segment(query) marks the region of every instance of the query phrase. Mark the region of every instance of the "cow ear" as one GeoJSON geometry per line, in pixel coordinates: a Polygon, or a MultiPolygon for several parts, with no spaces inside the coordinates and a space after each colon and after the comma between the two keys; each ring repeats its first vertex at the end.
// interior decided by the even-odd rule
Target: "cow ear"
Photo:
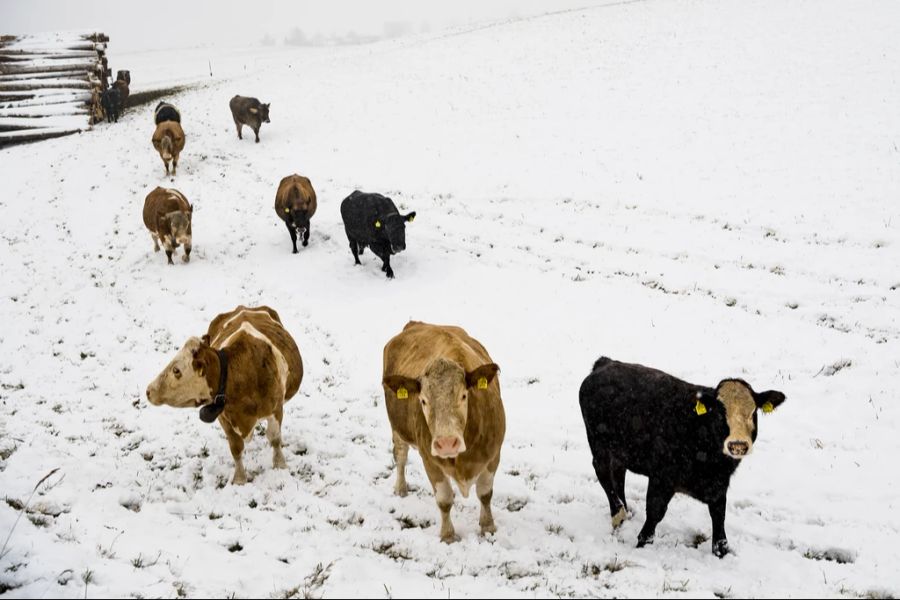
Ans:
{"type": "Polygon", "coordinates": [[[466,383],[468,388],[487,389],[490,384],[494,379],[499,370],[499,366],[494,363],[488,363],[478,367],[474,370],[466,373],[466,383]]]}
{"type": "Polygon", "coordinates": [[[201,338],[201,340],[202,346],[209,347],[210,343],[210,337],[208,334],[204,334],[201,338]]]}
{"type": "Polygon", "coordinates": [[[194,208],[192,204],[190,202],[189,204],[189,208],[188,212],[192,214],[194,208]]]}
{"type": "Polygon", "coordinates": [[[762,410],[765,413],[769,413],[773,411],[784,402],[786,398],[782,392],[770,390],[753,395],[758,408],[762,410]]]}
{"type": "Polygon", "coordinates": [[[413,222],[416,216],[416,212],[412,211],[404,217],[405,221],[410,223],[413,222]]]}
{"type": "Polygon", "coordinates": [[[420,390],[420,384],[418,380],[399,375],[388,375],[383,378],[383,385],[390,390],[401,400],[407,399],[411,395],[417,394],[420,390]]]}
{"type": "Polygon", "coordinates": [[[262,106],[264,106],[268,109],[270,107],[270,103],[265,104],[262,106]]]}

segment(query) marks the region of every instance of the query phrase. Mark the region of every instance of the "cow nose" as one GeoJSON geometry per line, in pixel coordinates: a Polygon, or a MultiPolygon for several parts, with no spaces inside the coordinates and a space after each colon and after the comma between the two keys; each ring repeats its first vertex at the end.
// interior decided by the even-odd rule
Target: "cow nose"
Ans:
{"type": "Polygon", "coordinates": [[[442,455],[451,455],[458,452],[460,447],[460,439],[457,436],[445,437],[434,439],[434,448],[437,454],[442,455]]]}
{"type": "Polygon", "coordinates": [[[727,446],[730,453],[734,456],[744,456],[748,453],[749,445],[745,442],[736,441],[734,442],[729,442],[727,446]]]}

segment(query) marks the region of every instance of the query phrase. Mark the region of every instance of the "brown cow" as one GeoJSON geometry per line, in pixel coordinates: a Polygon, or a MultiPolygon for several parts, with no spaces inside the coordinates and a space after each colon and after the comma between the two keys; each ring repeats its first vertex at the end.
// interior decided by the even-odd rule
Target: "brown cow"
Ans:
{"type": "Polygon", "coordinates": [[[303,374],[302,359],[296,343],[283,326],[277,311],[265,306],[247,307],[241,305],[231,312],[221,314],[214,318],[204,338],[191,337],[168,365],[147,388],[147,401],[156,406],[164,404],[178,408],[201,408],[200,417],[207,423],[217,419],[225,433],[235,464],[233,484],[241,485],[248,481],[242,460],[245,441],[251,437],[258,420],[267,419],[266,435],[273,449],[273,464],[276,469],[288,468],[281,447],[281,427],[283,419],[283,405],[298,392],[303,374]]]}
{"type": "Polygon", "coordinates": [[[393,431],[394,455],[397,465],[396,495],[405,496],[408,490],[405,475],[409,446],[418,448],[441,514],[441,541],[448,543],[459,541],[449,516],[455,495],[449,481],[453,480],[466,499],[474,482],[481,505],[480,525],[482,534],[496,532],[490,504],[493,493],[493,480],[499,464],[501,447],[505,433],[505,417],[497,374],[499,369],[482,345],[459,327],[435,325],[412,321],[384,347],[383,387],[388,415],[393,431]]]}
{"type": "Polygon", "coordinates": [[[173,189],[157,187],[146,196],[143,212],[144,224],[150,232],[154,243],[154,251],[160,251],[160,241],[165,249],[169,264],[173,264],[172,255],[179,244],[184,246],[183,262],[189,262],[192,245],[192,214],[193,208],[182,193],[173,189]]]}
{"type": "Polygon", "coordinates": [[[157,125],[154,133],[152,139],[153,146],[159,153],[164,163],[167,176],[169,173],[169,162],[172,161],[172,176],[176,174],[179,156],[185,145],[185,135],[180,123],[173,121],[166,121],[157,125]]]}
{"type": "Polygon", "coordinates": [[[316,195],[309,179],[300,175],[295,174],[283,178],[280,183],[276,194],[275,209],[280,219],[284,221],[286,225],[293,244],[293,253],[298,253],[297,244],[298,230],[302,240],[302,246],[307,247],[310,235],[310,219],[315,214],[317,207],[316,195]]]}
{"type": "Polygon", "coordinates": [[[129,86],[128,82],[122,79],[118,79],[118,80],[114,82],[113,87],[119,91],[119,102],[120,108],[125,108],[127,100],[130,94],[129,86]]]}

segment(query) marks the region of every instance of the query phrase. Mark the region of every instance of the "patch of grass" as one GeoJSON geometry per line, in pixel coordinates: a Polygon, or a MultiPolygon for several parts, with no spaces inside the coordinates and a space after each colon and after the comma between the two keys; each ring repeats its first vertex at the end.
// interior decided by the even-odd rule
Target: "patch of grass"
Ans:
{"type": "Polygon", "coordinates": [[[318,563],[311,573],[305,577],[302,583],[292,588],[282,591],[277,597],[286,599],[297,598],[317,598],[322,597],[317,594],[329,579],[334,562],[324,566],[322,563],[318,563]]]}
{"type": "Polygon", "coordinates": [[[690,539],[689,545],[694,548],[698,548],[702,545],[709,541],[710,537],[706,534],[701,532],[702,533],[697,533],[690,539]]]}
{"type": "Polygon", "coordinates": [[[373,551],[377,553],[388,557],[396,561],[407,560],[411,559],[412,557],[409,550],[397,546],[396,542],[385,541],[372,547],[373,551]]]}
{"type": "Polygon", "coordinates": [[[239,552],[243,550],[243,546],[238,542],[235,542],[229,546],[228,547],[228,551],[232,553],[239,552]]]}
{"type": "Polygon", "coordinates": [[[403,530],[414,528],[426,529],[434,523],[427,519],[415,519],[414,517],[403,515],[396,519],[403,530]]]}
{"type": "Polygon", "coordinates": [[[676,582],[664,581],[663,587],[662,589],[663,593],[674,592],[685,592],[688,590],[689,580],[681,580],[683,581],[676,582]]]}
{"type": "Polygon", "coordinates": [[[507,502],[506,509],[510,512],[519,512],[528,504],[528,500],[523,498],[510,498],[507,502]]]}
{"type": "Polygon", "coordinates": [[[633,567],[635,563],[625,560],[620,560],[615,555],[612,560],[604,564],[594,563],[587,563],[583,565],[581,572],[583,577],[596,577],[605,572],[612,574],[623,570],[628,567],[633,567]]]}
{"type": "Polygon", "coordinates": [[[813,560],[822,560],[830,562],[835,562],[839,564],[851,564],[855,562],[856,556],[852,551],[838,548],[829,548],[824,550],[814,549],[807,549],[803,556],[808,559],[813,560]]]}

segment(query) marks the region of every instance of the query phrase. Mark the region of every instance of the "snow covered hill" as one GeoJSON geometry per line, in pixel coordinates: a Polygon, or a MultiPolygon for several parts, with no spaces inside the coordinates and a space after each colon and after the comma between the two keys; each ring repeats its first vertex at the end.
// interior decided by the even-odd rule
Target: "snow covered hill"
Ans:
{"type": "MultiPolygon", "coordinates": [[[[900,595],[900,478],[894,462],[900,448],[900,229],[900,6],[889,2],[677,0],[612,5],[359,47],[230,51],[226,71],[175,100],[188,138],[176,178],[168,180],[151,144],[151,107],[131,110],[116,124],[72,137],[2,150],[0,336],[0,539],[13,530],[0,565],[0,589],[10,597],[341,596],[399,597],[532,596],[808,596],[883,597],[900,595]],[[653,366],[701,384],[732,376],[788,394],[783,408],[760,419],[760,440],[732,480],[726,525],[734,554],[720,561],[710,553],[707,508],[687,497],[674,500],[651,548],[634,549],[644,514],[645,478],[629,474],[626,494],[635,514],[613,534],[605,498],[593,472],[577,401],[578,385],[600,354],[653,366]],[[410,455],[410,497],[393,497],[390,434],[380,385],[382,345],[410,319],[462,325],[483,342],[499,365],[509,426],[494,493],[497,536],[478,537],[476,499],[457,499],[454,521],[463,541],[448,547],[438,541],[438,512],[418,456],[410,455]],[[275,472],[261,432],[244,452],[251,483],[230,487],[231,459],[222,433],[190,412],[148,406],[143,389],[189,336],[203,333],[212,317],[241,303],[272,305],[299,343],[307,371],[300,393],[286,407],[283,431],[290,471],[275,472]],[[340,223],[339,202],[356,188],[388,194],[419,217],[407,229],[408,250],[392,261],[397,279],[387,282],[370,252],[355,267],[340,223]],[[193,262],[167,267],[140,221],[144,196],[158,184],[179,188],[195,205],[193,262]],[[309,246],[296,255],[272,207],[278,180],[294,171],[310,177],[320,199],[309,246]],[[236,138],[227,102],[235,94],[256,96],[273,106],[259,144],[236,138]],[[53,468],[20,520],[16,517],[37,482],[53,468]]],[[[193,77],[172,51],[140,56],[129,63],[134,81],[180,82],[193,77]]]]}

